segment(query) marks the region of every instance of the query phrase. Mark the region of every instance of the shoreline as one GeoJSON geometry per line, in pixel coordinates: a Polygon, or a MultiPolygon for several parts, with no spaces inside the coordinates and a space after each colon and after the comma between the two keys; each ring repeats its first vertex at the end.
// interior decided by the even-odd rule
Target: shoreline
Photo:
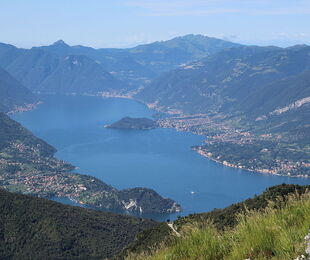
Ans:
{"type": "MultiPolygon", "coordinates": [[[[221,161],[216,159],[211,156],[209,156],[207,152],[206,152],[201,149],[196,148],[196,149],[192,148],[193,151],[195,151],[203,157],[208,159],[219,164],[232,168],[243,170],[260,174],[266,174],[276,176],[294,178],[302,178],[309,179],[310,177],[310,176],[306,175],[297,175],[293,176],[289,174],[280,174],[274,171],[275,170],[263,169],[259,169],[255,170],[244,167],[246,166],[241,166],[235,165],[225,161],[221,161]]],[[[165,107],[158,107],[156,103],[148,103],[131,97],[132,100],[136,101],[145,105],[150,109],[158,112],[170,115],[175,115],[184,116],[183,112],[179,110],[167,111],[165,107]]],[[[177,131],[186,132],[185,130],[180,129],[177,127],[170,127],[177,131]]],[[[203,134],[196,133],[193,131],[186,131],[195,135],[203,136],[203,134]]],[[[163,127],[159,126],[162,128],[166,128],[168,127],[163,127]]]]}
{"type": "Polygon", "coordinates": [[[35,103],[26,104],[23,106],[18,106],[14,108],[15,109],[9,111],[5,114],[10,115],[12,115],[13,114],[27,112],[31,111],[35,109],[41,104],[44,102],[41,101],[39,101],[35,103]]]}
{"type": "MultiPolygon", "coordinates": [[[[134,98],[134,96],[138,91],[133,91],[126,94],[117,92],[102,92],[95,94],[89,94],[85,93],[79,95],[86,96],[97,96],[105,98],[119,98],[132,100],[139,103],[143,104],[151,110],[168,115],[175,115],[184,116],[183,112],[179,110],[174,110],[170,111],[164,107],[160,107],[155,103],[148,103],[142,100],[134,98]]],[[[279,174],[271,170],[265,169],[259,169],[255,170],[232,164],[228,162],[224,161],[223,162],[214,158],[206,154],[208,153],[198,148],[194,149],[192,148],[193,151],[195,151],[203,157],[220,164],[229,167],[241,170],[244,170],[261,174],[265,174],[284,177],[295,178],[305,178],[309,180],[310,176],[304,175],[297,175],[293,176],[288,174],[279,174]]],[[[26,112],[34,109],[43,102],[40,101],[30,105],[20,111],[15,111],[10,113],[26,112]]],[[[200,136],[205,136],[202,134],[196,133],[193,131],[186,131],[177,127],[167,127],[159,126],[159,128],[172,128],[179,132],[188,132],[200,136]]],[[[73,96],[78,94],[71,93],[72,97],[73,96]]],[[[54,95],[56,94],[51,94],[54,95]]]]}
{"type": "Polygon", "coordinates": [[[256,173],[261,174],[271,175],[283,177],[296,178],[302,178],[309,179],[310,177],[310,176],[304,175],[299,175],[293,176],[281,174],[276,173],[268,172],[270,170],[265,169],[259,170],[255,170],[243,167],[244,166],[239,166],[228,163],[225,161],[223,162],[212,157],[213,156],[208,155],[208,152],[206,152],[203,150],[199,148],[192,148],[193,151],[195,151],[202,156],[212,161],[223,165],[229,167],[256,173]]]}

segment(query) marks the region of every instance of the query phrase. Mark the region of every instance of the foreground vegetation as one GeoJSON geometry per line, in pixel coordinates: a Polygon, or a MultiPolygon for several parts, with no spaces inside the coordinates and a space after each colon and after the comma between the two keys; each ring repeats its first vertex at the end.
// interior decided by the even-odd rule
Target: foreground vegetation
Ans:
{"type": "Polygon", "coordinates": [[[272,202],[268,207],[261,211],[249,210],[242,214],[238,214],[238,225],[234,228],[221,231],[211,222],[207,225],[203,226],[196,222],[183,228],[182,237],[175,239],[174,243],[167,247],[164,246],[152,256],[140,255],[131,256],[127,259],[174,260],[193,259],[197,260],[201,259],[206,260],[223,259],[227,260],[254,259],[275,259],[280,260],[291,259],[295,259],[298,255],[305,254],[305,244],[304,237],[308,234],[308,230],[310,226],[310,195],[308,192],[302,196],[296,193],[289,196],[287,201],[279,198],[276,203],[272,202]]]}
{"type": "MultiPolygon", "coordinates": [[[[225,230],[235,228],[238,224],[238,219],[240,214],[244,214],[248,211],[254,210],[256,211],[266,209],[271,202],[274,202],[276,206],[278,200],[285,201],[292,194],[299,194],[300,196],[310,190],[310,185],[304,186],[289,184],[283,184],[268,188],[266,191],[259,195],[255,195],[254,197],[239,203],[237,203],[223,209],[215,209],[210,212],[189,215],[178,219],[173,224],[175,229],[181,233],[194,223],[202,227],[209,227],[211,222],[220,232],[225,230]]],[[[170,246],[175,242],[175,237],[171,229],[166,223],[162,223],[162,224],[138,234],[137,239],[118,255],[115,259],[122,259],[122,260],[131,255],[151,254],[163,245],[170,246]]]]}
{"type": "Polygon", "coordinates": [[[158,225],[154,221],[122,215],[121,215],[65,205],[44,199],[18,194],[8,192],[0,188],[0,259],[104,259],[113,255],[132,242],[137,234],[146,229],[158,225]]]}

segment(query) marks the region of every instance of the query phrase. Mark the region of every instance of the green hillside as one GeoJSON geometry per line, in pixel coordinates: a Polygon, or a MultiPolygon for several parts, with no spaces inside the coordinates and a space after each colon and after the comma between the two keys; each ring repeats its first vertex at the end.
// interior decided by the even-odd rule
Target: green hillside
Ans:
{"type": "Polygon", "coordinates": [[[170,40],[141,45],[132,48],[120,49],[106,48],[96,49],[84,46],[70,46],[62,41],[58,41],[51,45],[39,47],[41,49],[64,57],[70,55],[84,55],[100,63],[105,70],[111,72],[117,78],[131,85],[130,89],[145,85],[152,79],[156,78],[162,73],[176,68],[182,64],[187,63],[214,53],[218,52],[223,49],[239,45],[234,43],[210,37],[199,35],[186,35],[181,37],[177,37],[170,40]]]}
{"type": "Polygon", "coordinates": [[[155,71],[157,76],[162,73],[178,67],[182,64],[190,62],[219,52],[227,48],[236,47],[241,45],[235,43],[207,36],[190,34],[184,36],[178,37],[165,41],[160,41],[135,47],[127,50],[134,59],[155,71]]]}
{"type": "Polygon", "coordinates": [[[134,240],[135,236],[143,230],[158,225],[154,221],[102,212],[76,207],[65,205],[40,198],[11,193],[0,188],[0,259],[104,259],[112,256],[134,240]]]}
{"type": "Polygon", "coordinates": [[[136,241],[120,254],[115,259],[245,259],[249,257],[252,259],[294,259],[287,256],[296,256],[305,252],[305,247],[303,243],[303,239],[308,231],[310,217],[309,213],[310,207],[309,200],[309,186],[287,185],[283,184],[278,186],[272,187],[267,190],[262,194],[252,198],[223,209],[217,209],[207,213],[195,214],[180,218],[172,223],[174,227],[181,235],[180,239],[165,223],[141,233],[136,241]],[[231,239],[237,235],[242,235],[248,236],[241,241],[231,239]],[[263,258],[262,254],[268,253],[267,258],[263,258]],[[287,247],[284,251],[280,246],[287,247]],[[229,253],[233,251],[233,258],[229,253]],[[244,230],[246,224],[248,230],[244,230]]]}
{"type": "Polygon", "coordinates": [[[75,168],[65,161],[59,160],[54,157],[56,149],[33,135],[26,129],[3,113],[0,113],[0,186],[10,191],[50,198],[53,197],[64,197],[72,200],[78,203],[83,204],[99,209],[122,212],[166,213],[180,211],[181,206],[171,199],[162,197],[158,193],[151,189],[143,188],[135,188],[122,190],[118,190],[111,186],[91,176],[73,173],[70,171],[75,168]]]}
{"type": "Polygon", "coordinates": [[[10,45],[0,44],[0,65],[9,72],[26,87],[33,91],[45,93],[72,94],[72,93],[83,94],[94,94],[114,90],[120,91],[127,88],[127,84],[116,79],[97,62],[89,57],[81,55],[72,55],[60,56],[53,53],[42,50],[38,48],[33,48],[29,50],[23,49],[19,49],[10,45]]]}
{"type": "Polygon", "coordinates": [[[31,91],[26,88],[3,69],[0,66],[0,112],[9,112],[15,110],[20,110],[29,108],[33,105],[39,101],[37,97],[31,93],[31,91]]]}
{"type": "Polygon", "coordinates": [[[136,96],[149,103],[158,102],[158,106],[168,106],[172,108],[180,109],[188,113],[196,113],[217,112],[234,113],[241,112],[257,116],[265,114],[299,99],[306,97],[310,94],[307,82],[309,77],[310,59],[308,54],[310,51],[310,46],[301,46],[285,49],[274,47],[241,46],[234,48],[230,48],[192,63],[187,64],[180,68],[167,73],[153,81],[151,85],[136,96]],[[294,83],[293,86],[285,82],[288,78],[296,76],[289,80],[294,83]],[[298,78],[298,82],[294,81],[298,78]]]}
{"type": "Polygon", "coordinates": [[[172,114],[169,118],[163,118],[159,124],[163,127],[175,127],[180,130],[192,132],[206,136],[206,145],[193,148],[203,155],[228,166],[266,173],[297,176],[310,176],[309,128],[310,122],[310,47],[306,45],[287,48],[247,46],[226,49],[222,51],[195,62],[187,64],[180,68],[169,72],[156,79],[147,87],[137,94],[136,98],[146,103],[160,111],[172,114]]]}
{"type": "MultiPolygon", "coordinates": [[[[286,205],[280,208],[276,208],[270,207],[261,212],[249,211],[244,214],[238,216],[239,222],[237,226],[233,229],[229,229],[222,232],[218,231],[211,223],[207,227],[202,227],[194,223],[188,227],[172,245],[167,247],[164,246],[151,257],[141,256],[135,256],[127,259],[146,259],[159,260],[163,259],[176,260],[204,260],[223,259],[227,260],[256,259],[262,260],[267,259],[280,260],[288,260],[295,259],[299,256],[306,255],[306,249],[310,243],[310,239],[305,241],[304,237],[308,235],[310,222],[310,198],[309,193],[302,197],[291,196],[286,205]]],[[[310,259],[307,257],[300,259],[310,259]]]]}

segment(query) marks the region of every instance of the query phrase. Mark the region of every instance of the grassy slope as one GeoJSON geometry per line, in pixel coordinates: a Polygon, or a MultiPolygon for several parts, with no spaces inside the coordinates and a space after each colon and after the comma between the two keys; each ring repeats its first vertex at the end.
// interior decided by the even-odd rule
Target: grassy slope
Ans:
{"type": "MultiPolygon", "coordinates": [[[[226,259],[224,260],[257,259],[278,259],[276,260],[294,259],[305,252],[304,236],[307,234],[310,224],[310,194],[307,193],[302,196],[295,194],[290,195],[288,201],[281,207],[270,206],[261,211],[249,211],[238,215],[238,225],[234,228],[223,231],[219,231],[212,223],[204,227],[193,223],[183,230],[182,237],[177,239],[173,244],[158,251],[154,256],[148,257],[145,255],[135,256],[131,259],[148,259],[152,260],[175,259],[181,260],[186,259],[200,260],[226,259]]],[[[277,205],[282,204],[284,200],[278,200],[277,205]]]]}
{"type": "Polygon", "coordinates": [[[158,223],[153,221],[126,216],[69,206],[44,199],[23,195],[11,193],[4,190],[0,189],[0,259],[103,259],[111,256],[133,241],[137,233],[147,228],[152,227],[158,223]]]}
{"type": "MultiPolygon", "coordinates": [[[[275,186],[268,189],[263,193],[253,198],[248,199],[240,203],[237,203],[223,209],[217,209],[207,213],[191,214],[189,216],[180,218],[174,222],[174,226],[180,233],[189,225],[196,222],[199,226],[204,227],[208,226],[211,221],[215,228],[221,231],[230,228],[234,228],[238,223],[238,214],[244,213],[248,210],[261,210],[267,207],[270,201],[276,201],[279,197],[285,200],[289,194],[294,194],[296,191],[299,195],[305,193],[310,186],[302,186],[289,184],[284,184],[275,186]]],[[[163,222],[161,225],[157,226],[150,230],[146,230],[138,235],[136,240],[120,254],[119,254],[117,259],[124,259],[127,255],[136,254],[140,255],[143,251],[147,254],[154,251],[162,244],[171,245],[175,239],[175,236],[173,236],[170,228],[163,222]]]]}

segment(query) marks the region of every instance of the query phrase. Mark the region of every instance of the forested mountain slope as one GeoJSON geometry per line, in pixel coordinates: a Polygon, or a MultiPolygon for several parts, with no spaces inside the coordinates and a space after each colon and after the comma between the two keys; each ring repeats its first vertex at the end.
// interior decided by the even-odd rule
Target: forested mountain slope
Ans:
{"type": "Polygon", "coordinates": [[[158,102],[159,105],[180,109],[186,112],[195,113],[217,112],[236,113],[241,112],[248,115],[257,116],[271,112],[279,107],[282,107],[310,95],[308,85],[310,65],[310,46],[298,46],[284,49],[275,47],[268,47],[242,46],[244,47],[231,48],[184,66],[178,69],[169,72],[157,79],[148,87],[136,96],[150,103],[158,102]],[[293,84],[292,86],[287,80],[290,80],[293,84]]]}
{"type": "Polygon", "coordinates": [[[129,89],[136,88],[147,83],[152,79],[156,78],[162,73],[178,67],[182,64],[190,62],[195,60],[218,52],[224,49],[239,45],[234,43],[210,37],[199,35],[186,35],[181,37],[177,37],[167,41],[160,41],[131,48],[120,49],[106,48],[96,49],[84,46],[70,46],[61,40],[51,45],[39,47],[41,49],[61,56],[74,55],[85,55],[98,62],[108,71],[118,78],[129,83],[132,87],[129,89]]]}
{"type": "Polygon", "coordinates": [[[148,86],[135,96],[155,109],[175,115],[160,122],[163,127],[175,127],[181,130],[190,131],[207,136],[206,145],[194,148],[203,155],[229,166],[268,173],[299,176],[304,175],[310,176],[310,153],[309,146],[310,130],[310,47],[306,45],[301,45],[288,48],[246,46],[226,49],[220,52],[167,73],[156,79],[148,86]]]}
{"type": "Polygon", "coordinates": [[[19,49],[10,45],[0,44],[0,65],[9,72],[26,87],[33,91],[45,93],[72,94],[72,93],[83,94],[95,94],[110,91],[120,91],[127,88],[127,84],[116,79],[108,72],[103,68],[101,64],[86,56],[80,55],[72,55],[60,56],[50,52],[35,48],[29,50],[23,49],[19,49]]]}
{"type": "Polygon", "coordinates": [[[15,79],[8,73],[0,67],[0,112],[7,112],[26,109],[31,107],[35,105],[39,100],[34,94],[15,79]]]}
{"type": "Polygon", "coordinates": [[[0,259],[104,259],[112,256],[118,252],[124,247],[134,240],[136,235],[140,232],[148,228],[156,226],[156,222],[149,220],[87,209],[65,205],[44,199],[9,192],[0,188],[0,259]]]}

